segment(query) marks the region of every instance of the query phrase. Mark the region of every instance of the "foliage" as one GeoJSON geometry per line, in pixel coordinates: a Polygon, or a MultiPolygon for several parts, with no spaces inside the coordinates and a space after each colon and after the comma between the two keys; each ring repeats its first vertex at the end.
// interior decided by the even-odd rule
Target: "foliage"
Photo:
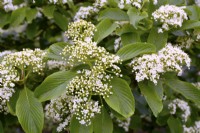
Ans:
{"type": "Polygon", "coordinates": [[[0,133],[10,133],[17,130],[28,133],[57,132],[88,133],[160,132],[185,133],[194,133],[199,132],[200,128],[200,40],[200,0],[97,0],[93,1],[65,0],[1,0],[0,5],[0,102],[0,133]]]}

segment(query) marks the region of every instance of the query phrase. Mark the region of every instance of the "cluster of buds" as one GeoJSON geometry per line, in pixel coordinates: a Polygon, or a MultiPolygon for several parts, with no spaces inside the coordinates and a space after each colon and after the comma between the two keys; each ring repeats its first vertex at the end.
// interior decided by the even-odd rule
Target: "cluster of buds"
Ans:
{"type": "Polygon", "coordinates": [[[37,49],[33,50],[24,49],[23,51],[19,52],[2,52],[4,56],[0,64],[0,104],[1,102],[0,108],[0,112],[8,113],[8,110],[6,105],[7,103],[10,99],[15,91],[14,86],[15,88],[16,83],[19,83],[20,80],[22,80],[27,76],[25,72],[29,73],[30,72],[34,72],[40,74],[45,66],[45,63],[43,62],[43,58],[45,54],[45,52],[41,50],[37,49]]]}

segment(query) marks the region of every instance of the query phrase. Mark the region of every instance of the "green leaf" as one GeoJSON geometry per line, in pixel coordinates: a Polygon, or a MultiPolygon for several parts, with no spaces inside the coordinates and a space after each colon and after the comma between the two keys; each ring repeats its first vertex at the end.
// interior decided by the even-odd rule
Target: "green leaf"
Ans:
{"type": "Polygon", "coordinates": [[[186,21],[185,21],[180,29],[182,30],[186,30],[191,29],[200,28],[200,21],[194,20],[188,20],[186,21]]]}
{"type": "Polygon", "coordinates": [[[81,125],[77,119],[76,119],[74,115],[71,120],[70,127],[70,133],[93,133],[93,125],[92,124],[88,126],[82,125],[81,125]]]}
{"type": "Polygon", "coordinates": [[[57,42],[59,43],[55,43],[50,46],[48,50],[48,52],[46,56],[48,58],[58,60],[63,60],[61,55],[60,55],[63,49],[66,45],[70,45],[68,43],[62,42],[57,42]]]}
{"type": "Polygon", "coordinates": [[[9,23],[10,19],[10,14],[5,13],[1,13],[0,11],[0,27],[4,27],[5,25],[9,23]]]}
{"type": "Polygon", "coordinates": [[[36,89],[34,93],[35,95],[41,102],[49,100],[57,97],[64,93],[68,84],[77,74],[75,71],[59,71],[61,72],[56,72],[47,77],[36,89]]]}
{"type": "Polygon", "coordinates": [[[186,6],[186,9],[190,11],[191,13],[192,14],[188,14],[191,21],[192,20],[199,20],[200,18],[200,8],[198,6],[194,5],[192,6],[186,6]]]}
{"type": "Polygon", "coordinates": [[[28,23],[31,23],[32,21],[36,16],[38,12],[37,9],[34,8],[30,8],[26,10],[26,18],[28,23]]]}
{"type": "Polygon", "coordinates": [[[121,35],[122,45],[124,46],[128,44],[139,42],[141,41],[140,38],[140,36],[136,33],[132,33],[134,32],[130,33],[126,33],[121,35]]]}
{"type": "Polygon", "coordinates": [[[178,118],[170,117],[167,122],[170,129],[170,133],[183,133],[183,130],[182,125],[179,119],[178,118]]]}
{"type": "Polygon", "coordinates": [[[33,93],[27,88],[25,88],[20,92],[18,102],[17,100],[16,110],[16,114],[21,125],[23,129],[26,133],[42,133],[43,126],[44,122],[44,116],[42,104],[35,98],[33,93]]]}
{"type": "Polygon", "coordinates": [[[136,30],[135,29],[131,24],[124,24],[121,28],[117,28],[116,30],[116,34],[119,36],[126,33],[131,33],[136,30]]]}
{"type": "Polygon", "coordinates": [[[97,26],[97,31],[94,36],[94,40],[98,43],[113,32],[117,27],[117,24],[112,21],[108,19],[105,19],[101,21],[97,26]]]}
{"type": "Polygon", "coordinates": [[[106,19],[107,18],[112,20],[121,21],[129,21],[129,17],[128,17],[127,13],[122,10],[118,8],[106,8],[106,9],[100,12],[98,18],[98,20],[106,19]]]}
{"type": "Polygon", "coordinates": [[[107,98],[105,98],[106,103],[114,110],[124,117],[127,118],[134,114],[135,108],[135,103],[133,95],[131,91],[131,89],[126,81],[122,79],[114,77],[111,81],[111,85],[112,87],[111,91],[114,93],[107,98]]]}
{"type": "Polygon", "coordinates": [[[139,82],[138,84],[142,94],[143,94],[145,98],[153,113],[156,118],[160,112],[161,112],[163,108],[162,99],[163,94],[162,94],[163,92],[158,89],[162,89],[162,87],[160,86],[155,86],[153,82],[147,81],[141,81],[143,82],[139,82]]]}
{"type": "Polygon", "coordinates": [[[28,38],[29,39],[33,39],[36,35],[38,31],[38,28],[37,23],[33,23],[35,22],[32,23],[28,25],[26,30],[26,34],[28,38]]]}
{"type": "Polygon", "coordinates": [[[62,14],[58,12],[54,12],[54,19],[56,24],[64,31],[67,29],[68,21],[67,17],[62,14]]]}
{"type": "Polygon", "coordinates": [[[112,120],[104,107],[102,107],[101,112],[101,114],[96,115],[93,122],[94,133],[112,133],[113,131],[113,124],[112,120]]]}
{"type": "Polygon", "coordinates": [[[4,133],[3,125],[1,121],[0,122],[0,133],[4,133]]]}
{"type": "Polygon", "coordinates": [[[12,12],[10,20],[11,26],[15,27],[22,23],[24,21],[26,14],[26,8],[24,7],[22,8],[20,8],[12,12]]]}
{"type": "Polygon", "coordinates": [[[156,52],[156,48],[155,45],[149,43],[137,42],[139,43],[130,44],[123,47],[117,52],[117,55],[121,57],[120,58],[124,61],[131,59],[134,57],[135,57],[141,54],[151,53],[156,52]]]}
{"type": "Polygon", "coordinates": [[[21,91],[17,90],[16,91],[12,96],[7,104],[9,111],[12,115],[16,115],[16,107],[17,101],[19,97],[19,92],[21,91]]]}
{"type": "Polygon", "coordinates": [[[44,9],[42,11],[45,16],[50,19],[51,18],[53,18],[55,9],[55,5],[48,5],[42,8],[44,9]]]}
{"type": "Polygon", "coordinates": [[[127,13],[129,17],[131,25],[132,24],[137,30],[139,22],[143,19],[148,17],[148,14],[146,12],[142,12],[142,13],[137,9],[133,7],[134,8],[130,8],[127,13]]]}
{"type": "Polygon", "coordinates": [[[198,105],[200,106],[200,90],[195,87],[195,86],[190,83],[179,80],[175,74],[173,73],[167,73],[164,75],[165,79],[165,84],[166,84],[172,89],[176,92],[180,93],[181,94],[186,98],[194,102],[198,105]]]}
{"type": "Polygon", "coordinates": [[[158,29],[156,28],[152,28],[149,34],[147,42],[150,43],[154,44],[156,47],[157,51],[158,51],[164,47],[165,47],[165,46],[167,42],[168,37],[168,33],[166,32],[162,33],[158,33],[158,29]]]}

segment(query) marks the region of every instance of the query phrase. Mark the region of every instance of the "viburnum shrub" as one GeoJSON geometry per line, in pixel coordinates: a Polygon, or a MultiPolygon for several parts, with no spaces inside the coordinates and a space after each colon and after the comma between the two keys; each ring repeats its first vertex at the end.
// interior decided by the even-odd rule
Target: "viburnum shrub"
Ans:
{"type": "Polygon", "coordinates": [[[0,60],[0,133],[11,133],[15,132],[38,133],[59,132],[64,133],[68,132],[73,133],[137,133],[150,132],[155,133],[159,132],[168,133],[200,133],[200,98],[200,0],[94,0],[85,1],[73,0],[2,0],[0,3],[0,60]]]}

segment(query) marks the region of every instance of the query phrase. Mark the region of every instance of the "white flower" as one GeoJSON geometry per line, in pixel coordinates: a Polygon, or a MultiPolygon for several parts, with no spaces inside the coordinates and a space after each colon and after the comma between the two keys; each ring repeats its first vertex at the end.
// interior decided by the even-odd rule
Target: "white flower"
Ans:
{"type": "MultiPolygon", "coordinates": [[[[186,12],[183,9],[183,7],[178,7],[174,5],[164,5],[166,6],[161,6],[159,9],[152,13],[152,15],[155,21],[159,21],[162,25],[162,29],[166,31],[167,31],[171,28],[175,28],[183,26],[182,25],[183,21],[188,19],[187,16],[186,12]]],[[[161,30],[158,31],[161,32],[161,30]]]]}
{"type": "Polygon", "coordinates": [[[133,59],[131,63],[129,64],[131,65],[133,69],[131,70],[135,73],[136,77],[136,80],[139,82],[144,80],[145,79],[152,81],[155,84],[157,84],[157,81],[162,73],[171,71],[176,72],[180,75],[182,74],[182,66],[185,65],[186,65],[189,69],[191,60],[187,54],[178,47],[176,46],[172,46],[169,42],[167,45],[156,54],[146,55],[144,55],[141,57],[133,59]]]}
{"type": "Polygon", "coordinates": [[[92,15],[98,12],[99,10],[99,9],[92,6],[87,6],[89,7],[80,7],[78,11],[78,13],[77,11],[74,17],[74,20],[77,21],[77,20],[86,19],[92,15]]]}

